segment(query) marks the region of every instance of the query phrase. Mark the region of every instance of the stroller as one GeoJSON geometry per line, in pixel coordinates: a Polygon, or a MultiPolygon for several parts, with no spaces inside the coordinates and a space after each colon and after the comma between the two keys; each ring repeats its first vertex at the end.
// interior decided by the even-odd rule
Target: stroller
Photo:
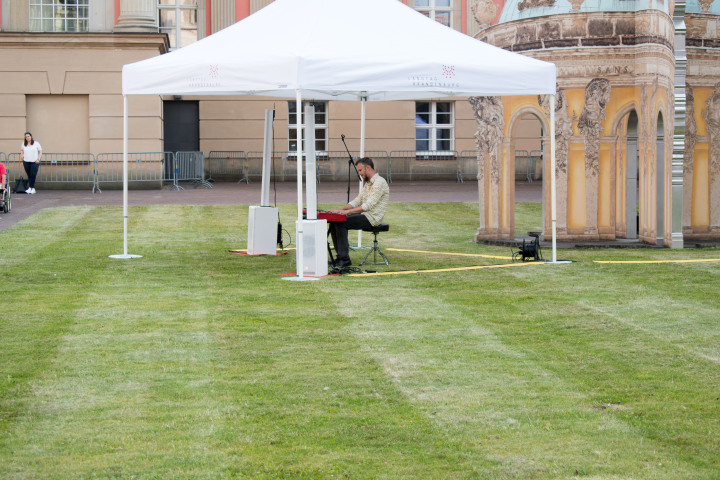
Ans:
{"type": "Polygon", "coordinates": [[[11,190],[7,185],[4,189],[0,190],[0,211],[3,213],[8,213],[11,208],[11,190]]]}

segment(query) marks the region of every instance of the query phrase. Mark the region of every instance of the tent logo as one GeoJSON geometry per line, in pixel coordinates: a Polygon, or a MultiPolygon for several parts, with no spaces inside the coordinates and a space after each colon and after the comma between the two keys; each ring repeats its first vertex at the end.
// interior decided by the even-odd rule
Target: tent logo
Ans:
{"type": "Polygon", "coordinates": [[[440,87],[441,88],[456,89],[461,87],[455,76],[455,66],[442,65],[441,73],[418,73],[410,75],[408,79],[413,87],[418,87],[425,88],[429,87],[434,88],[440,87]]]}
{"type": "Polygon", "coordinates": [[[215,88],[220,86],[219,77],[220,79],[220,69],[218,64],[211,65],[208,65],[207,69],[203,68],[197,68],[194,72],[189,75],[188,82],[189,87],[194,88],[215,88]]]}

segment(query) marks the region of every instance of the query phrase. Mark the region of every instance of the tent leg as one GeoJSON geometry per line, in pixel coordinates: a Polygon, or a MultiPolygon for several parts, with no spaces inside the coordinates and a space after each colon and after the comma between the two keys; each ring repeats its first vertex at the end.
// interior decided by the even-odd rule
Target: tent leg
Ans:
{"type": "Polygon", "coordinates": [[[127,254],[128,219],[128,163],[127,159],[128,155],[128,99],[127,95],[123,95],[123,254],[117,254],[108,256],[111,258],[126,259],[143,257],[140,255],[127,254]]]}
{"type": "MultiPolygon", "coordinates": [[[[367,97],[363,96],[361,99],[361,118],[360,151],[360,158],[365,158],[365,141],[366,113],[366,109],[367,97]]],[[[362,248],[362,230],[357,230],[357,248],[362,248]]],[[[359,191],[362,192],[363,183],[362,178],[359,182],[359,191]]]]}
{"type": "Polygon", "coordinates": [[[545,263],[570,263],[567,261],[557,261],[556,244],[556,232],[557,228],[556,207],[556,166],[555,123],[555,104],[556,98],[554,93],[550,97],[550,131],[551,153],[551,163],[550,167],[551,171],[551,212],[552,234],[552,261],[545,263]]]}

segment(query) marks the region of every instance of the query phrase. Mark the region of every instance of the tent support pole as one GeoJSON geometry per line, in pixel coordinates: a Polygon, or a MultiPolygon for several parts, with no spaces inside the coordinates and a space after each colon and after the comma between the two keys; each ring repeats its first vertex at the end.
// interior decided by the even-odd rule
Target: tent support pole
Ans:
{"type": "Polygon", "coordinates": [[[366,131],[365,133],[366,121],[366,110],[367,96],[363,96],[361,99],[361,130],[360,134],[361,138],[360,139],[360,154],[361,158],[365,156],[365,139],[366,131]]]}
{"type": "Polygon", "coordinates": [[[556,99],[555,94],[551,94],[549,99],[550,111],[550,135],[551,157],[550,167],[551,171],[551,214],[552,236],[552,261],[547,263],[568,263],[564,261],[558,262],[556,248],[556,232],[557,228],[556,207],[556,152],[555,129],[555,105],[556,99]]]}
{"type": "MultiPolygon", "coordinates": [[[[363,95],[361,98],[361,120],[360,143],[360,159],[365,157],[366,116],[366,110],[367,96],[363,95]]],[[[362,245],[362,230],[357,230],[357,248],[360,248],[362,245]]],[[[363,183],[362,178],[359,181],[359,191],[362,192],[363,183]]]]}
{"type": "Polygon", "coordinates": [[[297,126],[296,130],[297,148],[297,154],[296,158],[297,164],[297,196],[298,226],[296,234],[296,254],[297,274],[299,278],[303,278],[304,271],[303,258],[303,228],[302,223],[303,217],[302,213],[303,205],[303,159],[302,155],[303,153],[302,142],[303,138],[302,127],[303,123],[302,110],[302,97],[301,92],[298,88],[296,91],[296,106],[297,126]]]}
{"type": "Polygon", "coordinates": [[[127,95],[123,95],[123,254],[117,254],[108,256],[111,258],[127,259],[134,258],[140,258],[142,255],[133,255],[127,253],[128,219],[128,163],[127,159],[128,155],[128,99],[127,95]]]}

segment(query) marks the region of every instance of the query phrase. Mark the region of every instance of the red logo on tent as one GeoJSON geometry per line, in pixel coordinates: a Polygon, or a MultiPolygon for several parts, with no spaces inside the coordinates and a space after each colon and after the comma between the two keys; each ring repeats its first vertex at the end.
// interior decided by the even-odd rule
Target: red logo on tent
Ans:
{"type": "Polygon", "coordinates": [[[209,68],[209,76],[212,78],[217,78],[219,75],[219,65],[210,65],[209,68]]]}
{"type": "Polygon", "coordinates": [[[455,74],[455,70],[454,66],[450,65],[443,65],[442,68],[443,72],[442,76],[448,79],[453,78],[454,78],[455,74]]]}

